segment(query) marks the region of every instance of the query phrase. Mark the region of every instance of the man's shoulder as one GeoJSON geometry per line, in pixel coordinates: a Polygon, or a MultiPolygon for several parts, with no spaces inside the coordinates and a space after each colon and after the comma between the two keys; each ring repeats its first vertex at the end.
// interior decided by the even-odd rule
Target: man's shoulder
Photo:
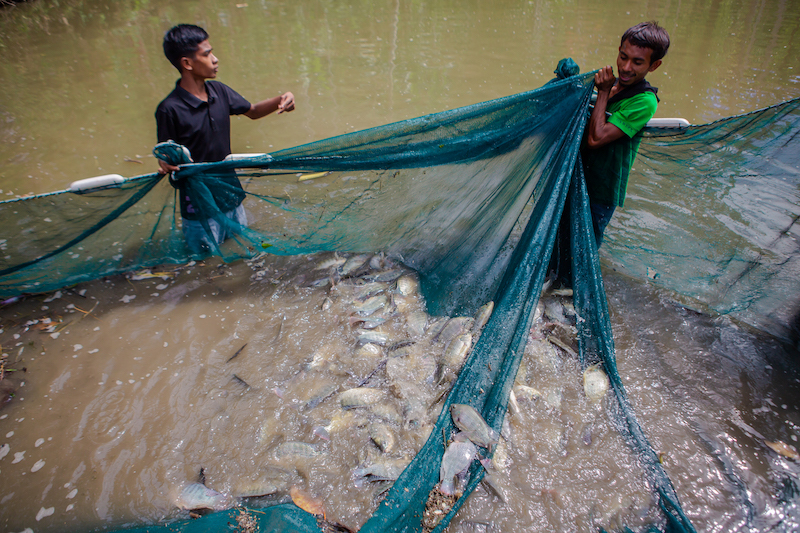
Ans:
{"type": "Polygon", "coordinates": [[[206,86],[217,95],[238,95],[238,93],[227,85],[222,82],[214,80],[206,80],[206,86]]]}
{"type": "Polygon", "coordinates": [[[622,102],[634,103],[644,105],[657,107],[658,101],[657,95],[651,91],[645,91],[628,98],[622,102]]]}
{"type": "Polygon", "coordinates": [[[236,115],[245,113],[249,110],[251,106],[249,102],[236,91],[223,83],[215,80],[206,80],[208,90],[221,102],[228,106],[230,114],[236,115]]]}
{"type": "Polygon", "coordinates": [[[215,80],[206,80],[205,83],[213,87],[219,87],[230,90],[230,87],[225,84],[225,83],[215,80]]]}
{"type": "Polygon", "coordinates": [[[638,133],[654,115],[657,109],[658,100],[653,92],[649,91],[645,91],[619,101],[614,103],[614,106],[609,106],[610,116],[607,121],[623,131],[628,137],[632,137],[638,133]]]}
{"type": "Polygon", "coordinates": [[[613,106],[617,109],[622,109],[634,107],[641,107],[648,108],[652,107],[654,111],[658,104],[658,99],[655,92],[647,90],[635,94],[613,103],[609,107],[613,106]]]}
{"type": "Polygon", "coordinates": [[[179,106],[182,105],[183,101],[178,93],[177,86],[157,105],[156,113],[166,112],[179,106]]]}

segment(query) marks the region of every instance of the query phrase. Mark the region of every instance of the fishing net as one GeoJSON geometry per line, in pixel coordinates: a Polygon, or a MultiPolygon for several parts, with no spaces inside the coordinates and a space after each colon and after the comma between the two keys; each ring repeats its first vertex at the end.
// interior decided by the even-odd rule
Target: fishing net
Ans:
{"type": "Polygon", "coordinates": [[[798,245],[800,206],[800,99],[795,99],[769,108],[703,125],[679,130],[647,128],[644,133],[624,210],[619,210],[606,237],[608,246],[604,248],[614,266],[638,278],[645,278],[695,300],[711,311],[734,316],[779,338],[796,340],[800,305],[800,258],[798,245]]]}
{"type": "MultiPolygon", "coordinates": [[[[418,271],[430,315],[471,315],[483,302],[495,301],[495,310],[456,380],[429,439],[361,531],[419,531],[427,499],[439,480],[439,467],[453,423],[448,407],[455,402],[474,406],[494,430],[500,430],[541,289],[549,270],[555,266],[574,288],[581,364],[602,363],[614,392],[611,410],[621,432],[638,455],[665,516],[658,526],[667,531],[694,531],[665,472],[634,416],[615,365],[613,340],[578,152],[591,101],[593,73],[553,81],[537,90],[245,159],[183,166],[178,174],[206,232],[212,220],[234,237],[196,253],[188,251],[181,229],[180,210],[168,177],[152,174],[125,180],[117,179],[86,191],[79,184],[66,191],[0,203],[3,225],[0,291],[4,297],[47,291],[103,276],[165,263],[179,263],[217,253],[228,261],[265,253],[285,255],[328,251],[383,252],[418,271]],[[244,227],[221,213],[214,199],[232,193],[230,178],[235,172],[245,189],[248,224],[244,227]]],[[[615,266],[640,277],[646,277],[721,312],[736,312],[755,325],[780,324],[786,333],[798,286],[797,255],[799,100],[752,114],[686,130],[646,130],[628,201],[610,229],[604,249],[615,266]]],[[[291,504],[274,507],[262,531],[281,523],[299,532],[320,530],[311,516],[291,504]]],[[[465,491],[434,529],[443,530],[485,473],[476,460],[470,470],[465,491]]],[[[213,515],[193,522],[195,532],[221,517],[213,515]]],[[[143,528],[148,531],[179,530],[186,525],[143,528]]]]}

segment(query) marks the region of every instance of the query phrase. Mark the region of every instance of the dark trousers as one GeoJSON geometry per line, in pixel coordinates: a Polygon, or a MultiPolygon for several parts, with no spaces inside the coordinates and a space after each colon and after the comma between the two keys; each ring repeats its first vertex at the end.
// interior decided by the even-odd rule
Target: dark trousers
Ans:
{"type": "Polygon", "coordinates": [[[605,229],[612,217],[615,210],[616,206],[611,206],[600,204],[590,203],[590,208],[592,219],[592,223],[598,249],[601,245],[605,229]]]}

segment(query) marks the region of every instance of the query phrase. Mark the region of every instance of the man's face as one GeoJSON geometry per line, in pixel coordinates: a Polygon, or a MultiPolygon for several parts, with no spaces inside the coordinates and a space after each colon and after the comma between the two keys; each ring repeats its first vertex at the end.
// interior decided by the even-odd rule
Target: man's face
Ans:
{"type": "Polygon", "coordinates": [[[658,60],[651,63],[652,49],[641,47],[631,44],[629,40],[625,40],[620,47],[617,60],[618,80],[620,85],[624,87],[631,86],[643,80],[648,73],[656,70],[662,61],[658,60]]]}
{"type": "Polygon", "coordinates": [[[218,68],[218,60],[212,52],[212,48],[207,39],[198,44],[198,47],[193,58],[182,58],[186,61],[184,64],[188,70],[191,70],[195,75],[204,79],[212,79],[216,77],[218,68]]]}

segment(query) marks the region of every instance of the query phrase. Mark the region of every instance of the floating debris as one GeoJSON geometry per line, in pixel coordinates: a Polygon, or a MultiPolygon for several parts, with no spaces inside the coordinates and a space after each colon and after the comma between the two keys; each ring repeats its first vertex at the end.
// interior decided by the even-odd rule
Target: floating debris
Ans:
{"type": "Polygon", "coordinates": [[[423,531],[426,533],[433,531],[452,509],[459,498],[455,495],[448,495],[441,492],[437,486],[429,493],[422,519],[423,531]]]}
{"type": "Polygon", "coordinates": [[[781,441],[769,441],[765,440],[764,443],[771,449],[777,453],[792,460],[796,461],[800,461],[800,455],[795,447],[787,444],[781,441]]]}
{"type": "Polygon", "coordinates": [[[241,353],[247,345],[247,343],[245,343],[242,347],[237,350],[226,362],[229,362],[236,358],[237,356],[241,354],[241,353]]]}

